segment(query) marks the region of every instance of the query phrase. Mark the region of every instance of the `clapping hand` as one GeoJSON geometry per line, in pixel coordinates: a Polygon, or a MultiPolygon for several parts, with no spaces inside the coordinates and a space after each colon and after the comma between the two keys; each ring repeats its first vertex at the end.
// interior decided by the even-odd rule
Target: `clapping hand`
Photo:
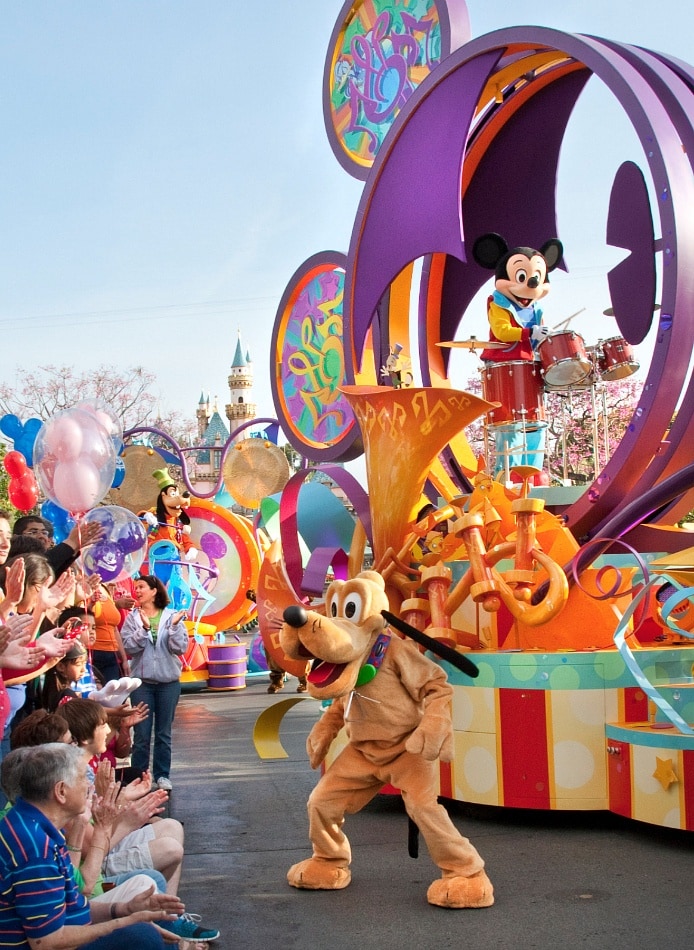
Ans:
{"type": "Polygon", "coordinates": [[[22,599],[24,592],[25,577],[26,573],[24,559],[20,557],[11,564],[6,573],[5,584],[5,597],[3,604],[8,606],[16,606],[22,599]]]}
{"type": "Polygon", "coordinates": [[[2,667],[20,670],[37,668],[43,663],[47,655],[43,644],[37,643],[30,644],[31,634],[29,630],[33,623],[32,615],[13,615],[7,619],[5,626],[0,629],[0,655],[2,659],[2,667]],[[5,640],[3,648],[1,640],[5,640]]]}
{"type": "Polygon", "coordinates": [[[64,639],[62,635],[64,628],[54,628],[54,630],[48,631],[37,638],[36,645],[42,648],[47,658],[58,659],[62,658],[72,645],[72,641],[64,639]]]}
{"type": "Polygon", "coordinates": [[[168,795],[166,791],[158,789],[130,803],[120,811],[118,822],[124,824],[128,830],[135,830],[146,824],[159,815],[165,810],[168,795]]]}
{"type": "Polygon", "coordinates": [[[59,605],[74,593],[76,581],[74,575],[70,572],[66,572],[57,579],[53,585],[49,587],[45,585],[39,588],[37,603],[37,609],[44,612],[49,609],[59,605]]]}
{"type": "MultiPolygon", "coordinates": [[[[147,890],[141,892],[130,899],[124,906],[127,916],[134,918],[133,922],[146,921],[156,924],[156,920],[174,919],[184,912],[185,906],[176,895],[156,892],[154,884],[147,890]]],[[[169,931],[157,928],[165,942],[178,944],[178,938],[169,931]]]]}
{"type": "Polygon", "coordinates": [[[95,825],[101,827],[105,834],[110,838],[112,829],[121,807],[119,800],[122,790],[120,783],[111,780],[108,784],[104,794],[100,796],[95,796],[92,803],[92,816],[95,825]]]}
{"type": "Polygon", "coordinates": [[[136,778],[123,788],[123,795],[126,801],[136,801],[148,794],[152,787],[152,778],[150,770],[145,770],[140,778],[136,778]]]}

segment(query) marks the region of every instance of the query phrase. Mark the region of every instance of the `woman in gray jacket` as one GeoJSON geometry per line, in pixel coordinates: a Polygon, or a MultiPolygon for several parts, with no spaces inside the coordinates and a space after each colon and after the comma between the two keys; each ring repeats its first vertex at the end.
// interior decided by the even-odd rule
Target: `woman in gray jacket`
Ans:
{"type": "Polygon", "coordinates": [[[162,581],[151,575],[142,575],[134,581],[134,595],[137,606],[128,614],[121,630],[123,645],[130,658],[130,675],[141,679],[142,685],[132,693],[132,704],[146,703],[150,713],[144,721],[134,726],[134,741],[131,762],[133,768],[141,772],[149,769],[151,736],[154,731],[154,741],[152,771],[155,784],[161,789],[171,790],[172,784],[170,780],[172,729],[175,711],[181,691],[180,680],[182,665],[180,657],[188,648],[188,632],[183,622],[184,612],[168,609],[169,598],[162,581]]]}

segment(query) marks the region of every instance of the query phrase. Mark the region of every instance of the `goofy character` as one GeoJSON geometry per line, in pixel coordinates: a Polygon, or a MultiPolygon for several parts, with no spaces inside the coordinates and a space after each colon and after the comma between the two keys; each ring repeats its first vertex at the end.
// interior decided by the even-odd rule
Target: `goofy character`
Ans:
{"type": "Polygon", "coordinates": [[[194,562],[199,554],[190,537],[190,519],[185,509],[190,506],[190,497],[188,492],[181,493],[178,486],[165,467],[151,473],[158,483],[159,491],[154,512],[145,512],[141,517],[149,525],[148,548],[158,541],[167,541],[173,543],[185,561],[194,562]]]}

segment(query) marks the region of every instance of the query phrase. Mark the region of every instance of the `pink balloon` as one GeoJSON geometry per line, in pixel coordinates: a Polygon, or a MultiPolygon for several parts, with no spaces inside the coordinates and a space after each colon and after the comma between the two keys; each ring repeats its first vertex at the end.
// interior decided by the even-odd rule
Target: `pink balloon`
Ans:
{"type": "Polygon", "coordinates": [[[53,494],[52,499],[60,506],[72,514],[86,512],[96,505],[104,496],[101,476],[99,470],[88,458],[83,457],[77,460],[62,462],[56,466],[53,478],[53,494]]]}
{"type": "Polygon", "coordinates": [[[72,461],[78,458],[82,451],[83,435],[83,427],[80,420],[85,414],[71,410],[65,410],[50,419],[45,425],[44,443],[46,452],[61,461],[72,461]]]}
{"type": "Polygon", "coordinates": [[[94,417],[90,416],[88,421],[82,426],[82,445],[79,457],[86,457],[98,468],[106,466],[112,458],[115,466],[115,452],[113,444],[105,429],[94,417]]]}

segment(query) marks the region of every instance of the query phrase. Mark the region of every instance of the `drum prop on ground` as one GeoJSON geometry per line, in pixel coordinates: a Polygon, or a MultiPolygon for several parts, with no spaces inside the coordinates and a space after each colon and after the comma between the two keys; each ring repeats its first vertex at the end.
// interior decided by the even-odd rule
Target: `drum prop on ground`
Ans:
{"type": "Polygon", "coordinates": [[[245,642],[239,641],[233,641],[229,643],[219,644],[213,643],[208,646],[208,690],[236,690],[246,688],[247,655],[245,642]]]}

